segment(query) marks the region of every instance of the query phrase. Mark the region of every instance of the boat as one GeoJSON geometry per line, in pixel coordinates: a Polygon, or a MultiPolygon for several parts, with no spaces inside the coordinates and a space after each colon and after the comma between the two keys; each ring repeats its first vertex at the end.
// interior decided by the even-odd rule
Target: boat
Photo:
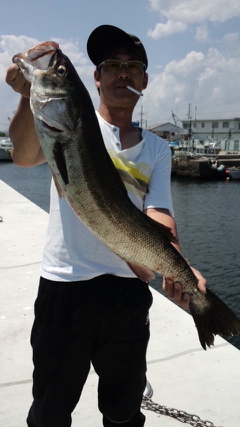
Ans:
{"type": "Polygon", "coordinates": [[[217,160],[213,159],[206,159],[202,158],[199,162],[199,167],[200,177],[205,180],[225,180],[229,178],[229,172],[226,168],[224,164],[223,164],[217,160]]]}
{"type": "Polygon", "coordinates": [[[0,160],[12,160],[11,154],[12,148],[12,143],[9,137],[5,137],[0,139],[0,160]]]}
{"type": "Polygon", "coordinates": [[[216,158],[211,158],[195,155],[191,153],[186,153],[182,152],[177,155],[176,154],[172,156],[172,175],[175,175],[179,177],[187,177],[192,179],[211,180],[225,180],[229,178],[229,174],[228,170],[224,164],[216,158]]]}
{"type": "Polygon", "coordinates": [[[232,179],[236,180],[240,180],[240,168],[232,167],[234,168],[229,168],[228,170],[229,174],[229,178],[232,179]]]}

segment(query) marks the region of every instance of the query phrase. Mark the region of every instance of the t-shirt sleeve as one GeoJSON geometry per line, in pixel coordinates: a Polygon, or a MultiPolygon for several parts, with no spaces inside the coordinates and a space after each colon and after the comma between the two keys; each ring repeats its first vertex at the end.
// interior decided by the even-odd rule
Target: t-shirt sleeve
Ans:
{"type": "Polygon", "coordinates": [[[144,203],[144,209],[151,208],[163,208],[169,210],[173,217],[173,208],[171,190],[171,152],[166,142],[157,137],[155,143],[157,148],[155,154],[155,164],[152,173],[144,203]]]}

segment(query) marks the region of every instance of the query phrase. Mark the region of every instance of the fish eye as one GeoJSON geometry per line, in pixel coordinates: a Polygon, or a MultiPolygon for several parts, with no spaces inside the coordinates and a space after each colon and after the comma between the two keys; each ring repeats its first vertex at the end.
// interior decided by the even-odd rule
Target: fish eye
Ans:
{"type": "Polygon", "coordinates": [[[67,68],[65,66],[61,65],[57,68],[57,73],[62,76],[64,76],[67,72],[67,68]]]}

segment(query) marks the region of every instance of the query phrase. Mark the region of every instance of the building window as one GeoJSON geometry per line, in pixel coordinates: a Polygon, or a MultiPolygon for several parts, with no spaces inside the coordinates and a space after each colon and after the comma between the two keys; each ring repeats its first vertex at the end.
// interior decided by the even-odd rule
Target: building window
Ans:
{"type": "Polygon", "coordinates": [[[212,122],[212,129],[215,129],[219,127],[219,123],[217,122],[212,122]]]}
{"type": "Polygon", "coordinates": [[[201,125],[202,128],[205,128],[205,122],[202,122],[201,125]]]}
{"type": "Polygon", "coordinates": [[[195,128],[197,128],[197,123],[195,121],[193,124],[194,129],[195,128]]]}
{"type": "Polygon", "coordinates": [[[183,122],[183,127],[184,129],[188,129],[189,128],[189,124],[185,122],[184,124],[183,122]]]}
{"type": "Polygon", "coordinates": [[[238,152],[239,150],[239,142],[240,141],[236,140],[234,142],[234,151],[238,152]]]}
{"type": "Polygon", "coordinates": [[[240,128],[240,121],[239,123],[239,130],[240,128]]]}
{"type": "Polygon", "coordinates": [[[229,128],[229,122],[223,122],[223,123],[222,127],[225,128],[229,128]]]}

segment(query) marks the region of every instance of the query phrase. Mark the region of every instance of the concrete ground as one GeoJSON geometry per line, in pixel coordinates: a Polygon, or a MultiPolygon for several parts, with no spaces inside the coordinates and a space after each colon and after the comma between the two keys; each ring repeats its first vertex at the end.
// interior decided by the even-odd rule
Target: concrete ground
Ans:
{"type": "MultiPolygon", "coordinates": [[[[0,243],[1,247],[0,268],[0,340],[1,344],[0,357],[0,427],[21,427],[26,426],[25,418],[31,403],[32,371],[31,351],[29,339],[33,315],[33,306],[37,291],[39,271],[48,218],[48,214],[8,186],[0,180],[0,216],[3,220],[0,224],[0,243]]],[[[205,352],[201,348],[192,318],[153,289],[154,300],[150,313],[151,329],[151,338],[148,350],[148,380],[151,384],[154,393],[152,399],[156,403],[197,415],[203,420],[209,420],[217,427],[240,427],[240,351],[219,337],[216,338],[214,348],[205,352]]],[[[73,427],[101,427],[101,416],[97,408],[97,375],[91,369],[82,397],[73,414],[73,427]]],[[[153,411],[144,411],[147,417],[146,427],[164,426],[175,427],[182,425],[180,421],[153,411]]]]}

